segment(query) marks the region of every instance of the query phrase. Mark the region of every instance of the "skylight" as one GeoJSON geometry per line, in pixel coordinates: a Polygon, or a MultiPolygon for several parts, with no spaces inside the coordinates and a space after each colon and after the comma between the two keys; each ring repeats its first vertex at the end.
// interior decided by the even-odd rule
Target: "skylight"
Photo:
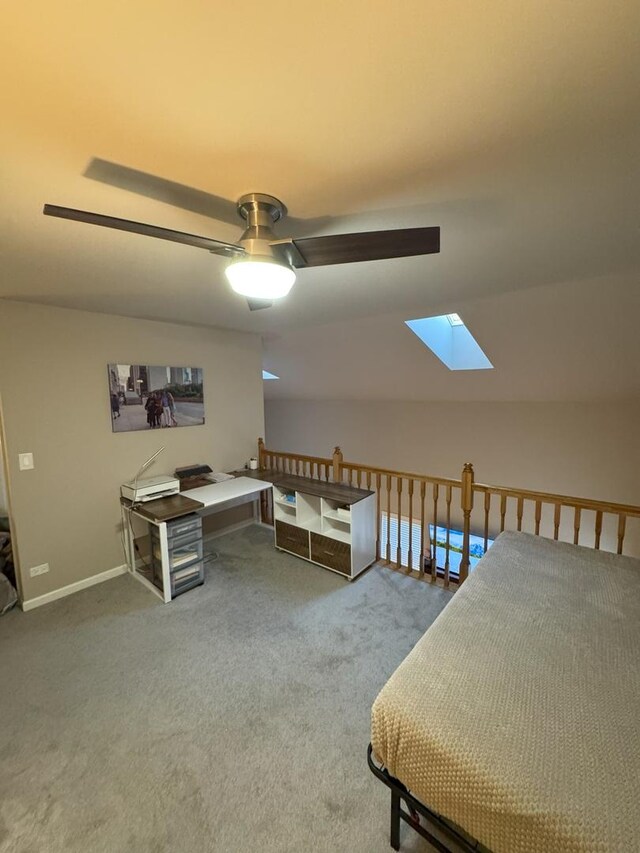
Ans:
{"type": "Polygon", "coordinates": [[[274,380],[279,379],[279,377],[272,373],[263,369],[262,374],[263,381],[264,380],[274,380]]]}
{"type": "Polygon", "coordinates": [[[406,324],[429,349],[451,370],[467,370],[490,369],[494,367],[457,313],[405,321],[406,324]]]}

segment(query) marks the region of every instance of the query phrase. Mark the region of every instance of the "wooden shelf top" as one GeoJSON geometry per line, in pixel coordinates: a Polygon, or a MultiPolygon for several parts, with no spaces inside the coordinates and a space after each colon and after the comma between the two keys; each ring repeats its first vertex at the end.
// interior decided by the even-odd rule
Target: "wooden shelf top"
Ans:
{"type": "MultiPolygon", "coordinates": [[[[171,496],[143,503],[137,504],[135,510],[138,515],[145,517],[154,523],[163,522],[203,509],[204,504],[180,494],[176,494],[171,496]]],[[[126,507],[132,507],[131,501],[121,497],[121,503],[126,507]]]]}
{"type": "Polygon", "coordinates": [[[351,505],[375,493],[368,490],[356,488],[342,484],[332,483],[314,479],[285,474],[274,471],[262,471],[258,474],[260,479],[270,482],[282,488],[335,501],[347,505],[351,505]]]}

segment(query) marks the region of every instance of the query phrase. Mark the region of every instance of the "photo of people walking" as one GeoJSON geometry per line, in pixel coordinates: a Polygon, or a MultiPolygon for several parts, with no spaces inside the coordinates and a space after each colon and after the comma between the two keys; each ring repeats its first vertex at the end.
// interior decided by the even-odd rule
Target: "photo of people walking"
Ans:
{"type": "Polygon", "coordinates": [[[145,410],[147,413],[147,423],[150,428],[167,427],[175,427],[179,425],[176,416],[176,408],[175,399],[172,393],[165,389],[154,391],[149,394],[144,405],[145,410]]]}
{"type": "Polygon", "coordinates": [[[108,368],[112,428],[114,432],[148,429],[162,429],[204,424],[204,409],[202,369],[189,367],[182,368],[158,366],[110,364],[108,368]]]}

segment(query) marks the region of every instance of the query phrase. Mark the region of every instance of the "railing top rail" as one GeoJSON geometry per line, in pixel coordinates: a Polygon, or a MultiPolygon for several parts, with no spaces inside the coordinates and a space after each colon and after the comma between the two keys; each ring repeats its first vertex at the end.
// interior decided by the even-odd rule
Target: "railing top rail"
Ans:
{"type": "Polygon", "coordinates": [[[484,484],[474,483],[473,488],[475,492],[486,493],[537,501],[544,503],[559,504],[576,508],[598,511],[614,514],[622,514],[640,517],[640,506],[616,503],[536,491],[484,484]]]}
{"type": "MultiPolygon", "coordinates": [[[[342,461],[340,468],[401,478],[461,488],[461,481],[455,479],[425,475],[416,473],[383,468],[354,462],[342,461]]],[[[265,448],[263,452],[266,456],[275,456],[282,458],[313,462],[331,465],[333,461],[331,458],[316,457],[302,454],[277,451],[265,448]]]]}
{"type": "Polygon", "coordinates": [[[449,478],[425,475],[409,472],[383,468],[344,461],[341,468],[346,468],[351,470],[367,472],[400,478],[437,484],[442,485],[448,485],[459,488],[461,487],[461,481],[449,478]]]}
{"type": "Polygon", "coordinates": [[[263,452],[266,456],[274,456],[284,458],[330,465],[333,463],[331,458],[318,457],[295,453],[275,451],[265,448],[263,452]]]}

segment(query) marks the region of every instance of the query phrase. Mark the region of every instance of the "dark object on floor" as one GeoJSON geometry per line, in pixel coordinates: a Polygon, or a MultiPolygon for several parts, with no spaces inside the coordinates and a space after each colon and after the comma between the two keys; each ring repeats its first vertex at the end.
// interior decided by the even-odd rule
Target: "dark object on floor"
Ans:
{"type": "Polygon", "coordinates": [[[0,570],[8,579],[14,588],[16,587],[15,567],[14,567],[11,542],[11,534],[10,532],[8,518],[2,517],[0,520],[0,570]]]}
{"type": "Polygon", "coordinates": [[[17,602],[17,595],[15,589],[4,574],[0,572],[0,616],[9,611],[17,602]]]}

